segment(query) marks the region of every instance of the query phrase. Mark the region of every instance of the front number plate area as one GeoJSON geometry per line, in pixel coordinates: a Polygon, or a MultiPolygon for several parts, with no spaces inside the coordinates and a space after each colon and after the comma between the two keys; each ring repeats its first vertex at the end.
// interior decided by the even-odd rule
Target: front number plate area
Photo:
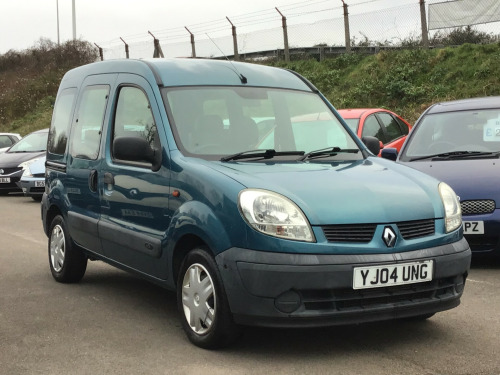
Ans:
{"type": "Polygon", "coordinates": [[[383,265],[360,267],[355,267],[353,274],[353,289],[362,289],[393,286],[425,282],[432,280],[433,270],[433,260],[427,260],[425,261],[414,262],[399,264],[383,265]]]}

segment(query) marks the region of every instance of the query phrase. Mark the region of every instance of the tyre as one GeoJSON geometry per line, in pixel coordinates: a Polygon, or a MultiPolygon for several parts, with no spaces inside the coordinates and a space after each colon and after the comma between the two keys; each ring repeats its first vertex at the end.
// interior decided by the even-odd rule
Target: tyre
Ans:
{"type": "Polygon", "coordinates": [[[201,247],[191,250],[186,256],[182,262],[177,282],[177,302],[183,328],[191,342],[197,346],[207,349],[213,349],[223,347],[233,342],[240,334],[240,328],[234,323],[218,269],[215,261],[206,248],[201,247]]]}
{"type": "Polygon", "coordinates": [[[48,252],[50,269],[53,277],[56,281],[64,283],[72,283],[79,282],[84,275],[87,265],[87,257],[78,246],[74,244],[67,230],[65,222],[62,216],[58,215],[52,221],[50,227],[48,243],[48,252]]]}

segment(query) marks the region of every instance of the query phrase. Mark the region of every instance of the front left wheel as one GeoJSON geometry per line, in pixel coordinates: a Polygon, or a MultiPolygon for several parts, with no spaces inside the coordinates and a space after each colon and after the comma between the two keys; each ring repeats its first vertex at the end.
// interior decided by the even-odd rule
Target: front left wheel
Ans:
{"type": "Polygon", "coordinates": [[[206,248],[201,247],[190,251],[182,262],[177,283],[177,298],[178,308],[181,314],[182,325],[190,341],[197,346],[208,349],[213,349],[226,346],[235,340],[240,335],[240,328],[234,323],[218,269],[215,261],[206,248]]]}
{"type": "Polygon", "coordinates": [[[87,257],[83,252],[72,240],[67,230],[66,223],[61,215],[57,215],[52,221],[50,227],[48,243],[48,252],[50,269],[53,277],[56,281],[64,283],[72,283],[79,282],[83,277],[85,273],[87,265],[87,257]]]}

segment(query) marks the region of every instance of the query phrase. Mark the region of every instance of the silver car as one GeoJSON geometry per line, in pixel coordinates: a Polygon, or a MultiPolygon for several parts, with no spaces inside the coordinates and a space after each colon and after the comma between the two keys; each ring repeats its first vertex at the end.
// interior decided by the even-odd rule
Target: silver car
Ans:
{"type": "Polygon", "coordinates": [[[45,167],[46,155],[41,157],[32,159],[24,163],[23,163],[22,167],[24,171],[19,182],[16,183],[22,190],[25,196],[28,196],[37,201],[41,201],[41,199],[45,189],[45,167]]]}

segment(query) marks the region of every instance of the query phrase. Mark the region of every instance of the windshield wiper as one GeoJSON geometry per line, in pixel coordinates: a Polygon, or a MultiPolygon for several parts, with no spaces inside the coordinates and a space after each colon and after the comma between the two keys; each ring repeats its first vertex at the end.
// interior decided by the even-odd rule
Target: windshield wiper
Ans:
{"type": "Polygon", "coordinates": [[[328,148],[322,149],[309,152],[304,155],[297,160],[299,161],[303,161],[307,159],[311,159],[321,157],[335,156],[339,153],[357,153],[361,150],[357,149],[342,149],[339,147],[330,147],[328,148]]]}
{"type": "Polygon", "coordinates": [[[499,157],[500,152],[492,152],[470,151],[455,151],[451,152],[448,152],[430,155],[419,157],[409,159],[410,162],[415,161],[429,159],[452,159],[471,158],[488,156],[491,157],[499,157]]]}
{"type": "Polygon", "coordinates": [[[254,150],[250,150],[223,157],[219,160],[225,162],[234,160],[247,159],[257,158],[270,159],[276,156],[299,155],[304,155],[304,151],[277,151],[273,149],[265,149],[267,150],[259,149],[254,150]]]}

